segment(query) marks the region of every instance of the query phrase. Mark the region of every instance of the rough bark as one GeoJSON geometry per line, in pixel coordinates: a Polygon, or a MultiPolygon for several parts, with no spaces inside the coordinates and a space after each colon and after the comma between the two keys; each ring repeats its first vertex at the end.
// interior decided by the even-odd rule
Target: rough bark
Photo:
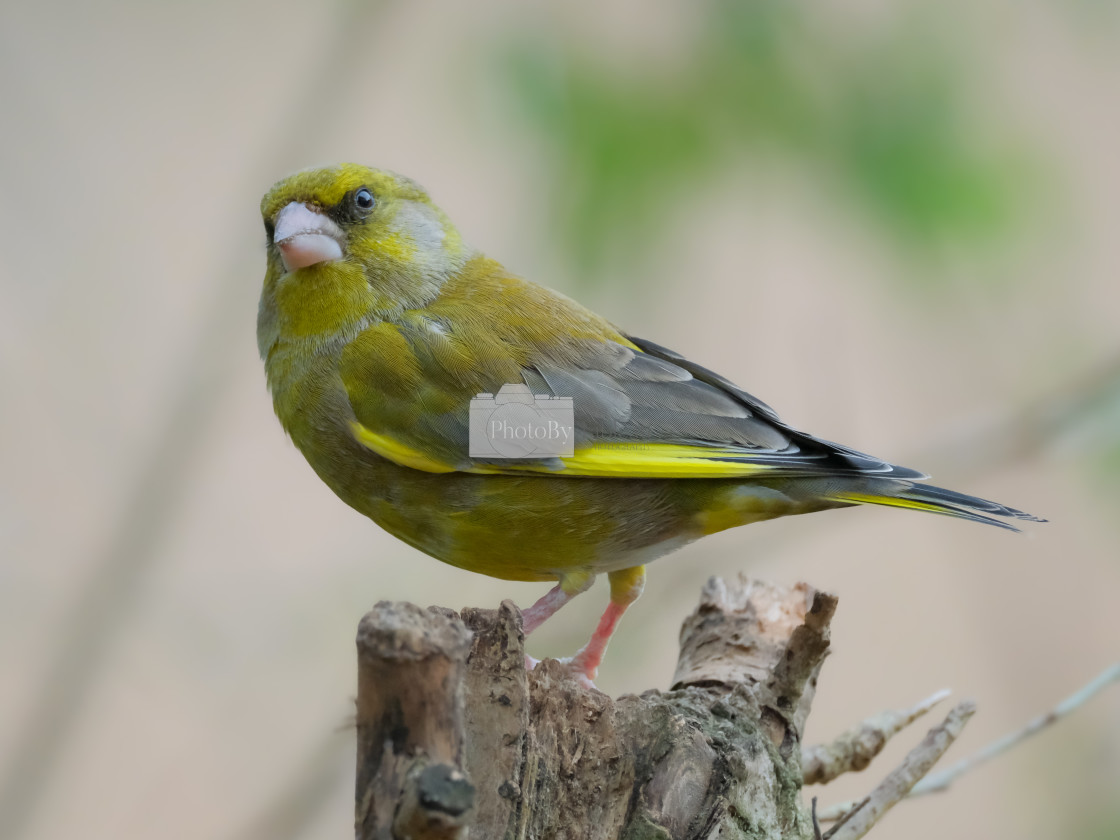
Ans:
{"type": "Polygon", "coordinates": [[[572,679],[562,665],[549,659],[527,673],[519,610],[507,601],[497,611],[466,609],[461,618],[448,610],[382,602],[363,619],[359,633],[357,834],[360,839],[491,838],[812,838],[815,826],[802,800],[801,734],[829,642],[829,625],[837,600],[802,583],[787,589],[741,578],[734,582],[708,581],[699,606],[682,627],[680,657],[672,689],[613,699],[572,679]]]}

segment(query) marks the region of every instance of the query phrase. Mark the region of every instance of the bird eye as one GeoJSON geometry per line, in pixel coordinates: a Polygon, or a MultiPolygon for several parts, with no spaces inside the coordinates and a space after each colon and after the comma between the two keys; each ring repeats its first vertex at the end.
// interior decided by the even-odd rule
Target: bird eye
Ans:
{"type": "Polygon", "coordinates": [[[368,188],[360,188],[354,195],[353,201],[356,207],[363,211],[367,211],[373,208],[375,201],[373,194],[368,188]]]}

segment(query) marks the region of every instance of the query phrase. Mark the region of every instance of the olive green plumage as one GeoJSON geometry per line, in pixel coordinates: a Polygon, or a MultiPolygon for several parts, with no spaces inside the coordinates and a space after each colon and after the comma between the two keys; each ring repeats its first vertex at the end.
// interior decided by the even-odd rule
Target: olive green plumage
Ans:
{"type": "Polygon", "coordinates": [[[612,573],[614,611],[575,665],[591,676],[620,611],[641,591],[641,565],[698,537],[741,524],[861,502],[915,508],[1011,527],[996,517],[1032,519],[1017,510],[915,482],[925,476],[793,430],[765,405],[723,378],[655,344],[633,337],[566,297],[508,273],[501,265],[466,246],[448,218],[414,182],[389,173],[349,164],[301,173],[278,183],[262,200],[269,257],[258,318],[258,340],[278,418],[313,468],[341,499],[407,543],[451,565],[505,579],[559,581],[558,602],[540,603],[526,614],[532,627],[603,572],[612,573]],[[469,454],[470,400],[512,383],[527,385],[533,393],[573,399],[576,448],[572,456],[514,460],[473,458],[469,454]]]}

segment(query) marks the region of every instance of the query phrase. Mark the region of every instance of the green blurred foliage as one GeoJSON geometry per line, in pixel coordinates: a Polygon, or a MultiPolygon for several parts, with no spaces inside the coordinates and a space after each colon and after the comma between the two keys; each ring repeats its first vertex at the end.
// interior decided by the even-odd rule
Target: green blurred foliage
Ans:
{"type": "Polygon", "coordinates": [[[570,39],[554,47],[530,36],[511,49],[505,68],[516,103],[544,140],[556,213],[557,243],[580,277],[593,278],[607,267],[613,254],[650,254],[643,246],[667,229],[681,185],[713,181],[737,164],[781,156],[838,188],[828,191],[868,213],[890,240],[924,261],[946,246],[987,247],[1014,230],[1031,198],[1034,168],[1014,142],[992,140],[999,127],[977,117],[968,66],[950,36],[918,19],[869,36],[858,28],[828,27],[819,9],[802,0],[704,0],[703,22],[683,61],[668,61],[637,76],[622,76],[570,39]]]}
{"type": "Polygon", "coordinates": [[[1105,819],[1081,834],[1081,840],[1120,840],[1120,813],[1115,813],[1109,819],[1105,819]]]}

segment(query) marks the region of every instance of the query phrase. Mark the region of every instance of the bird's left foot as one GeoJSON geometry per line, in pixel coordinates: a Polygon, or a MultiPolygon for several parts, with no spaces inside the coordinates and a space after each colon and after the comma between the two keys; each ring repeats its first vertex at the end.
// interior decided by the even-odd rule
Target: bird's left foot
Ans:
{"type": "MultiPolygon", "coordinates": [[[[566,668],[574,679],[585,688],[598,690],[593,681],[597,673],[597,668],[589,670],[581,657],[583,650],[574,656],[556,660],[566,668]]],[[[541,662],[526,653],[525,658],[525,667],[527,671],[533,671],[541,662]]]]}
{"type": "Polygon", "coordinates": [[[598,690],[594,682],[597,675],[598,662],[590,663],[585,655],[586,649],[582,649],[574,656],[557,660],[565,666],[574,679],[585,688],[598,690]]]}
{"type": "Polygon", "coordinates": [[[586,666],[579,661],[579,653],[574,656],[568,656],[558,662],[566,668],[567,668],[573,679],[586,689],[600,690],[595,683],[595,679],[598,674],[599,670],[595,669],[587,670],[586,666]]]}

